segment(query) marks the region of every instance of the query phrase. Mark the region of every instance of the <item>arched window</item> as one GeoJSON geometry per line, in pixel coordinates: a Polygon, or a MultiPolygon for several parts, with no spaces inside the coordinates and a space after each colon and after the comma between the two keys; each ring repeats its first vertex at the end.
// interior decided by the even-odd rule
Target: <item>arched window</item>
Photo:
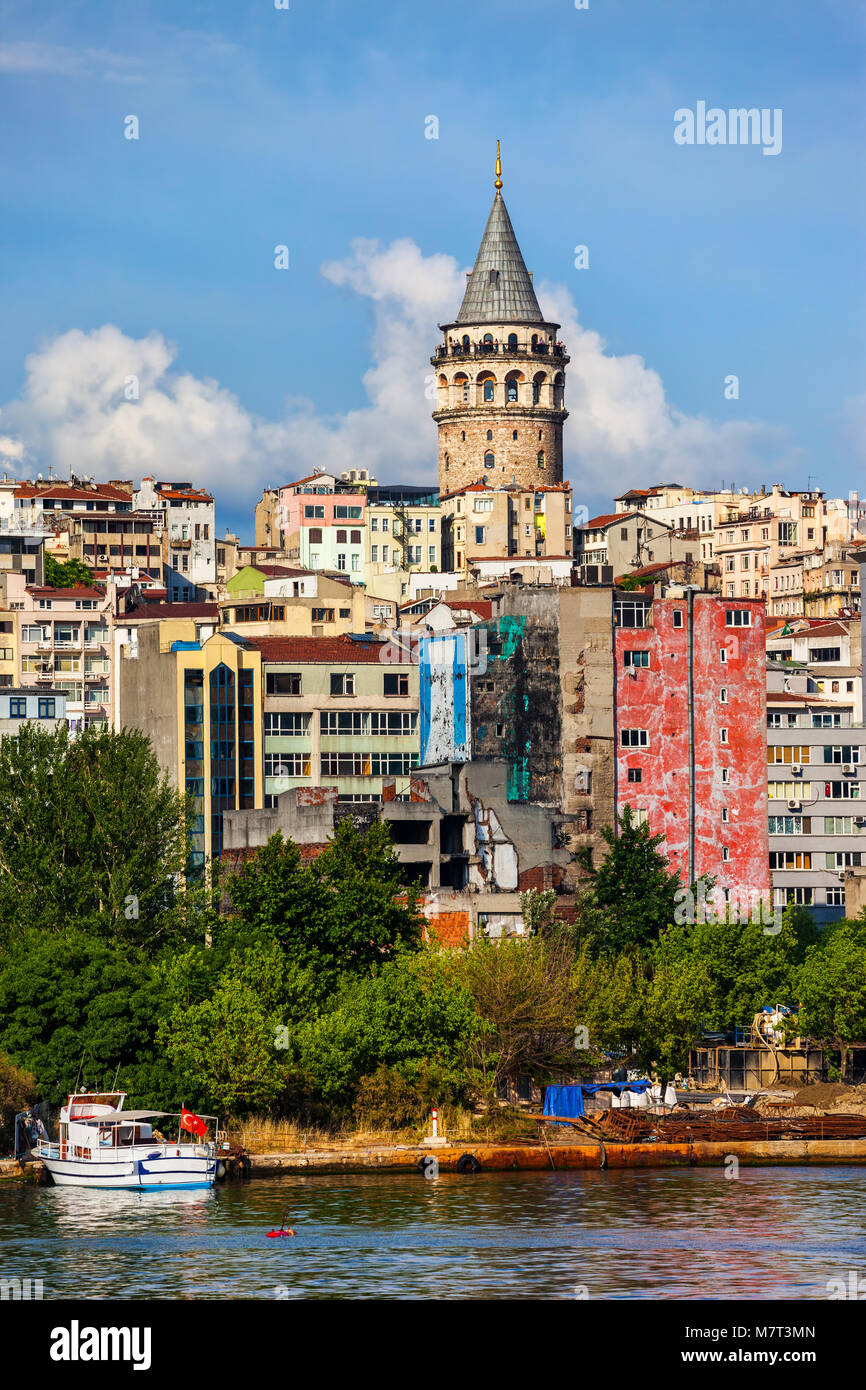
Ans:
{"type": "Polygon", "coordinates": [[[545,460],[544,451],[540,450],[537,455],[537,464],[539,468],[544,468],[545,464],[545,460]]]}
{"type": "Polygon", "coordinates": [[[485,333],[482,339],[482,344],[492,346],[493,344],[493,336],[489,333],[485,333]]]}
{"type": "Polygon", "coordinates": [[[469,352],[471,347],[469,335],[464,335],[462,339],[462,346],[465,352],[469,352]]]}
{"type": "Polygon", "coordinates": [[[448,470],[450,466],[450,455],[446,452],[444,457],[445,469],[448,470]]]}
{"type": "Polygon", "coordinates": [[[483,398],[484,402],[494,402],[494,383],[490,380],[486,380],[483,385],[483,398]]]}
{"type": "Polygon", "coordinates": [[[517,430],[513,430],[512,434],[512,438],[515,442],[518,438],[518,432],[517,430]]]}
{"type": "Polygon", "coordinates": [[[542,438],[542,431],[540,428],[538,432],[538,436],[539,442],[542,438]]]}
{"type": "Polygon", "coordinates": [[[461,441],[465,441],[465,430],[461,430],[461,441]]]}
{"type": "Polygon", "coordinates": [[[489,428],[486,434],[487,441],[492,441],[493,437],[493,433],[489,428]]]}
{"type": "Polygon", "coordinates": [[[516,403],[518,400],[518,383],[513,380],[509,380],[506,384],[506,403],[516,403]]]}
{"type": "Polygon", "coordinates": [[[532,385],[532,401],[533,405],[537,405],[539,403],[540,395],[540,389],[538,381],[534,381],[532,385]]]}
{"type": "Polygon", "coordinates": [[[538,335],[533,333],[531,340],[531,348],[533,352],[536,351],[538,343],[538,335]]]}
{"type": "Polygon", "coordinates": [[[507,343],[509,350],[516,351],[518,346],[518,341],[517,336],[514,332],[508,335],[507,343]]]}
{"type": "Polygon", "coordinates": [[[495,458],[493,452],[487,451],[484,456],[484,465],[486,469],[493,469],[495,465],[495,458]]]}

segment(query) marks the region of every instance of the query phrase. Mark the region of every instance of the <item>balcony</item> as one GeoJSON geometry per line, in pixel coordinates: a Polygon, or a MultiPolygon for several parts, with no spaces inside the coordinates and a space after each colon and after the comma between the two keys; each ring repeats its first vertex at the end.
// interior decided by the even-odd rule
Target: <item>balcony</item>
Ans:
{"type": "Polygon", "coordinates": [[[563,364],[569,361],[564,344],[558,343],[552,346],[545,342],[534,345],[530,343],[518,343],[516,347],[510,347],[505,343],[486,344],[480,343],[441,345],[437,348],[433,362],[441,362],[447,360],[463,360],[494,357],[524,358],[556,361],[563,364]]]}

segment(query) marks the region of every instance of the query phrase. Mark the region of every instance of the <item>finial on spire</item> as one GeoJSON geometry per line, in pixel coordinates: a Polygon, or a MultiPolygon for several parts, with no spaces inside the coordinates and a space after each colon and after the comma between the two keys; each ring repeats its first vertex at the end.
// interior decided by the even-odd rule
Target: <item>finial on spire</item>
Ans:
{"type": "Polygon", "coordinates": [[[500,154],[500,141],[497,139],[497,149],[496,166],[495,171],[496,173],[495,188],[500,191],[503,185],[501,176],[502,172],[500,154]]]}

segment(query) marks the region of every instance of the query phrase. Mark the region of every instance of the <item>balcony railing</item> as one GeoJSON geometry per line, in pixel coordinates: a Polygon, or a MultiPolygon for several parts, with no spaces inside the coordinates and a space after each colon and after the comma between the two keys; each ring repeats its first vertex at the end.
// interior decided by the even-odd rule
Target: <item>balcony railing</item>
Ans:
{"type": "Polygon", "coordinates": [[[506,343],[499,342],[491,344],[480,343],[441,345],[436,348],[436,361],[451,359],[491,357],[495,356],[567,359],[565,344],[538,343],[534,346],[530,343],[519,343],[514,347],[509,347],[506,343]]]}

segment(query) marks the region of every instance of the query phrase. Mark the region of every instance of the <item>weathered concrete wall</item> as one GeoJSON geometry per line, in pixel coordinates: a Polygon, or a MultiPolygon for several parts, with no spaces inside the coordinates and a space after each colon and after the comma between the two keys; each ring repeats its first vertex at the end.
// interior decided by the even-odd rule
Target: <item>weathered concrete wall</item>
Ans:
{"type": "MultiPolygon", "coordinates": [[[[767,898],[770,894],[766,776],[766,734],[765,612],[763,602],[696,594],[694,608],[695,875],[715,875],[719,887],[767,898]],[[727,609],[749,609],[752,616],[750,626],[726,626],[727,609]]],[[[685,597],[653,600],[653,627],[616,630],[617,805],[646,810],[651,829],[665,833],[664,851],[684,883],[688,882],[689,816],[689,696],[687,603],[685,597]],[[622,746],[622,730],[647,730],[648,746],[622,746]],[[648,651],[649,667],[625,668],[625,651],[648,651]],[[628,783],[629,768],[640,770],[641,782],[628,783]],[[673,626],[678,612],[683,626],[673,626]]]]}
{"type": "Polygon", "coordinates": [[[160,651],[160,622],[142,623],[138,626],[137,657],[119,656],[119,692],[124,726],[142,730],[149,738],[162,770],[168,773],[174,785],[178,785],[179,752],[178,743],[178,698],[176,669],[177,657],[175,653],[160,651]]]}
{"type": "MultiPolygon", "coordinates": [[[[614,824],[615,756],[613,679],[613,591],[609,588],[561,588],[557,593],[559,616],[560,681],[562,710],[562,801],[564,842],[571,851],[590,846],[596,865],[606,848],[600,833],[604,826],[614,824]]],[[[570,877],[573,882],[578,875],[575,868],[570,877]]]]}

